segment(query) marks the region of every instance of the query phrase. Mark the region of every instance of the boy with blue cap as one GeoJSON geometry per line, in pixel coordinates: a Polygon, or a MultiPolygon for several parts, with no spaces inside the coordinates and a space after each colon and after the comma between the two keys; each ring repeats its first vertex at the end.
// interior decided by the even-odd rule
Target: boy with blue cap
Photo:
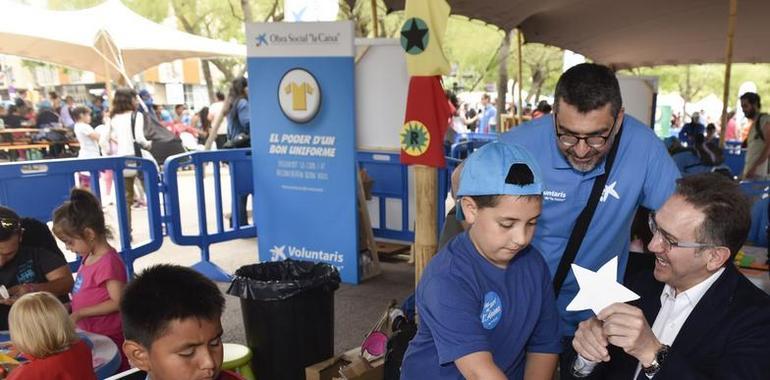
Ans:
{"type": "Polygon", "coordinates": [[[542,204],[543,183],[540,170],[530,153],[520,146],[493,141],[479,149],[466,160],[460,177],[458,219],[466,221],[470,226],[467,231],[458,236],[435,256],[425,270],[416,292],[417,310],[421,320],[417,334],[410,344],[403,363],[401,379],[551,379],[561,350],[559,324],[549,271],[540,253],[530,245],[542,204]]]}

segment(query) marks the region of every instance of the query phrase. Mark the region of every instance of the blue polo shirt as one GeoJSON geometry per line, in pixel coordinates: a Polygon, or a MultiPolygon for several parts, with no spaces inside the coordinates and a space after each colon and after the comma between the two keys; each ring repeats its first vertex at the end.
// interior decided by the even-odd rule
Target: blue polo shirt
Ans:
{"type": "MultiPolygon", "coordinates": [[[[603,193],[580,249],[575,257],[575,263],[590,270],[597,270],[615,256],[619,256],[618,280],[622,281],[628,259],[631,223],[639,205],[652,210],[659,209],[674,191],[676,179],[680,177],[680,173],[661,141],[655,136],[654,131],[626,113],[622,126],[623,131],[614,164],[603,193]]],[[[595,178],[604,173],[604,161],[591,171],[584,173],[574,170],[558,148],[552,116],[533,120],[502,135],[500,140],[521,145],[530,151],[538,162],[543,173],[545,188],[542,213],[539,219],[532,245],[542,253],[552,275],[555,273],[577,217],[587,203],[595,178]]],[[[579,290],[574,275],[570,270],[557,300],[557,307],[562,317],[562,333],[566,336],[572,336],[579,322],[594,315],[591,311],[567,312],[566,307],[579,290]]]]}
{"type": "Polygon", "coordinates": [[[495,119],[497,115],[497,110],[490,102],[483,111],[483,115],[480,119],[479,126],[479,132],[484,133],[490,133],[490,126],[491,122],[495,119]]]}
{"type": "Polygon", "coordinates": [[[480,255],[465,231],[454,239],[430,261],[417,288],[416,303],[421,322],[416,336],[410,343],[402,365],[401,379],[463,379],[453,361],[475,352],[490,352],[496,365],[511,379],[523,379],[526,352],[559,353],[561,349],[558,316],[555,306],[550,277],[542,256],[530,246],[518,253],[504,270],[495,266],[480,255]]]}

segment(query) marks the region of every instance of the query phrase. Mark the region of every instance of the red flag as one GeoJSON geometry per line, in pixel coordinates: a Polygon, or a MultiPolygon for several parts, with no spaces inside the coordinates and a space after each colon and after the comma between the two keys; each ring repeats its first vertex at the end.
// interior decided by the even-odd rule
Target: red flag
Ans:
{"type": "Polygon", "coordinates": [[[442,85],[440,76],[430,76],[428,77],[411,77],[409,86],[406,109],[405,122],[400,133],[401,152],[400,157],[401,163],[409,165],[419,164],[440,168],[445,167],[443,140],[448,124],[447,120],[452,114],[442,85]]]}

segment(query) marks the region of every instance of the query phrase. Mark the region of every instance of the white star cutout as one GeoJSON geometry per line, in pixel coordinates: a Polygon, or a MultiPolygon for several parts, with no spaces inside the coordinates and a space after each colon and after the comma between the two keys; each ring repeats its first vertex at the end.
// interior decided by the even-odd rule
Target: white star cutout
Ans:
{"type": "Polygon", "coordinates": [[[614,198],[619,200],[620,199],[619,195],[615,189],[617,182],[618,181],[614,181],[614,182],[608,185],[605,185],[600,200],[601,202],[605,202],[608,198],[610,195],[614,198]]]}
{"type": "Polygon", "coordinates": [[[617,275],[617,266],[618,258],[615,257],[606,263],[596,272],[586,269],[575,264],[571,265],[574,274],[578,283],[580,289],[575,297],[566,308],[567,311],[579,311],[589,309],[598,315],[602,309],[614,303],[632,301],[640,298],[639,296],[616,281],[617,275]]]}

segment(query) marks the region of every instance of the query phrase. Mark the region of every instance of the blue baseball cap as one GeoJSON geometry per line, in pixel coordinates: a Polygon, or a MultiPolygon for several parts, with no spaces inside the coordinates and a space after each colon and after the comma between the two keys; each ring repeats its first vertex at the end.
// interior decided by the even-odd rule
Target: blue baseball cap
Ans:
{"type": "MultiPolygon", "coordinates": [[[[515,144],[510,144],[498,141],[494,141],[483,146],[474,152],[465,160],[460,179],[460,183],[457,196],[508,195],[520,196],[533,195],[542,195],[544,188],[541,171],[533,156],[523,147],[515,144]],[[521,165],[526,166],[532,177],[531,182],[523,185],[517,184],[512,175],[515,169],[522,169],[521,165]]],[[[457,219],[464,219],[461,209],[458,204],[457,211],[457,219]]],[[[517,173],[529,173],[525,170],[516,170],[517,173]]]]}

